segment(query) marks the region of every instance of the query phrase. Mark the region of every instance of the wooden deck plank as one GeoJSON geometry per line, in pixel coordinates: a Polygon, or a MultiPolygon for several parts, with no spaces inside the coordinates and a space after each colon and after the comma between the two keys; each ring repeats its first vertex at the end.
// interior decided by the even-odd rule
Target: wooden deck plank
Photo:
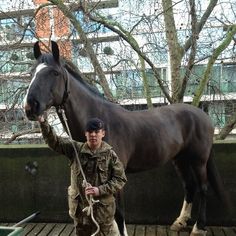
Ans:
{"type": "Polygon", "coordinates": [[[156,236],[156,226],[154,225],[150,225],[146,226],[146,236],[156,236]]]}
{"type": "Polygon", "coordinates": [[[47,235],[50,236],[59,236],[64,229],[65,229],[66,225],[67,224],[56,224],[52,231],[47,235]]]}
{"type": "Polygon", "coordinates": [[[215,227],[211,227],[211,230],[214,236],[217,236],[215,235],[220,236],[225,236],[225,235],[221,227],[217,227],[213,226],[215,227]]]}
{"type": "Polygon", "coordinates": [[[189,236],[190,235],[189,232],[184,231],[180,231],[182,232],[179,232],[179,236],[189,236]]]}
{"type": "MultiPolygon", "coordinates": [[[[35,235],[38,235],[46,225],[46,223],[38,223],[33,225],[35,226],[32,228],[32,230],[26,235],[33,235],[31,236],[35,235]]],[[[26,225],[23,227],[22,225],[21,227],[25,228],[24,229],[24,233],[25,231],[25,229],[26,225]]]]}
{"type": "Polygon", "coordinates": [[[52,231],[55,226],[55,223],[48,223],[50,224],[46,224],[46,225],[43,229],[37,236],[46,236],[52,231]]]}
{"type": "Polygon", "coordinates": [[[135,236],[145,236],[145,226],[143,225],[136,225],[135,230],[135,236]]]}
{"type": "Polygon", "coordinates": [[[173,231],[168,228],[168,236],[178,236],[178,232],[177,231],[173,231]]]}
{"type": "Polygon", "coordinates": [[[62,231],[60,235],[61,236],[68,236],[72,235],[73,229],[74,231],[74,225],[72,224],[67,224],[66,226],[62,231]]]}
{"type": "MultiPolygon", "coordinates": [[[[72,223],[68,224],[64,223],[26,223],[19,226],[24,228],[22,236],[74,236],[75,232],[74,227],[72,223]]],[[[128,234],[130,236],[189,236],[192,228],[189,227],[182,231],[178,233],[178,232],[171,231],[169,226],[153,225],[134,225],[129,224],[126,225],[128,234]]],[[[220,227],[212,226],[207,228],[207,236],[236,236],[236,227],[220,227]]],[[[0,223],[1,226],[10,226],[14,225],[14,223],[0,223]]]]}
{"type": "Polygon", "coordinates": [[[189,229],[187,229],[179,232],[179,236],[189,236],[191,232],[191,230],[189,229]]]}
{"type": "Polygon", "coordinates": [[[166,226],[162,226],[158,225],[157,228],[157,236],[167,236],[167,227],[166,226]]]}
{"type": "Polygon", "coordinates": [[[179,232],[179,236],[189,236],[191,232],[192,229],[193,228],[189,226],[185,228],[179,232]]]}
{"type": "Polygon", "coordinates": [[[224,227],[222,228],[226,236],[236,236],[236,232],[234,228],[232,227],[224,227]]]}
{"type": "Polygon", "coordinates": [[[127,225],[126,226],[128,235],[130,236],[134,236],[135,230],[135,225],[129,225],[131,224],[127,225]]]}
{"type": "Polygon", "coordinates": [[[23,231],[22,236],[26,236],[30,234],[29,233],[33,230],[33,228],[37,225],[33,223],[29,223],[27,224],[26,224],[23,231]]]}

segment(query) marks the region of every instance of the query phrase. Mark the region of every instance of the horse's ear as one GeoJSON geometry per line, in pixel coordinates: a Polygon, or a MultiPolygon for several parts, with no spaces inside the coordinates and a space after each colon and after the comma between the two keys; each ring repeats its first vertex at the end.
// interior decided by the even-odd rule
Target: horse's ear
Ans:
{"type": "Polygon", "coordinates": [[[38,59],[41,55],[41,51],[39,45],[39,41],[38,41],[34,44],[33,51],[34,51],[34,55],[35,59],[38,59]]]}
{"type": "Polygon", "coordinates": [[[59,62],[60,52],[59,53],[59,48],[56,42],[52,41],[51,40],[51,44],[52,54],[55,60],[55,61],[59,62]]]}

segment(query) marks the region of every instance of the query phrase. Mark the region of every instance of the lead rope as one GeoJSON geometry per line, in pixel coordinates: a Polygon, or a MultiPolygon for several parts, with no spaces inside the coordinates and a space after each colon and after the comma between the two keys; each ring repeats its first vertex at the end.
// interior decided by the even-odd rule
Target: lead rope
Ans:
{"type": "MultiPolygon", "coordinates": [[[[66,128],[68,132],[69,138],[72,144],[73,148],[75,152],[76,159],[78,163],[83,179],[83,187],[86,187],[91,186],[90,183],[87,182],[86,177],[81,164],[78,154],[78,152],[73,141],[70,130],[68,126],[66,115],[64,110],[60,108],[59,111],[62,115],[62,117],[66,126],[66,128]]],[[[94,200],[92,196],[90,195],[89,197],[85,194],[86,199],[88,203],[88,206],[83,209],[83,212],[87,212],[88,217],[90,214],[91,216],[91,218],[95,225],[96,225],[97,229],[91,236],[94,236],[98,234],[100,230],[100,227],[98,223],[94,217],[93,209],[93,205],[98,202],[100,201],[98,200],[94,200]]]]}

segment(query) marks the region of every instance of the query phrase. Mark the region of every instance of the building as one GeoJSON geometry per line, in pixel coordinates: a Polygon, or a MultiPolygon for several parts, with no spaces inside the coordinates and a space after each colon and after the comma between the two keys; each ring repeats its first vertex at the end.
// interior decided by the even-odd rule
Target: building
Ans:
{"type": "MultiPolygon", "coordinates": [[[[38,11],[36,17],[34,17],[35,10],[42,4],[46,3],[46,0],[23,1],[20,6],[20,1],[1,1],[0,6],[5,6],[5,10],[0,13],[0,50],[0,128],[7,133],[18,132],[27,126],[34,127],[34,123],[26,121],[20,103],[24,96],[30,77],[29,73],[33,60],[32,47],[37,38],[44,42],[45,51],[47,49],[49,38],[56,40],[59,44],[63,56],[73,61],[81,71],[95,81],[96,77],[79,35],[67,18],[55,7],[49,6],[38,11]]],[[[144,89],[141,77],[139,60],[135,53],[127,49],[128,45],[118,36],[100,24],[89,22],[79,9],[80,5],[74,5],[69,0],[65,2],[70,5],[75,17],[80,21],[83,29],[92,43],[98,57],[102,61],[101,65],[109,83],[112,92],[122,105],[129,109],[142,109],[147,107],[144,97],[144,89]],[[131,66],[127,66],[126,61],[130,61],[131,66]]],[[[202,100],[202,106],[212,117],[216,127],[221,128],[227,121],[230,115],[236,111],[235,105],[236,91],[236,68],[232,42],[228,50],[221,57],[214,66],[212,73],[212,78],[205,91],[202,100]]],[[[135,38],[145,50],[152,60],[157,62],[161,79],[169,86],[169,64],[167,47],[164,40],[165,34],[161,29],[161,25],[153,25],[154,34],[150,36],[149,29],[141,24],[133,29],[135,38]],[[159,43],[155,50],[151,47],[148,37],[155,37],[159,43]]],[[[129,14],[125,15],[118,11],[127,7],[124,2],[120,3],[116,0],[95,1],[80,1],[81,4],[93,4],[98,8],[103,9],[111,19],[120,18],[127,24],[134,22],[138,16],[138,11],[133,15],[129,14]]],[[[202,33],[201,55],[209,55],[210,36],[219,35],[219,39],[223,37],[226,27],[213,19],[202,33]]],[[[168,103],[153,76],[152,70],[147,67],[146,73],[153,103],[156,107],[168,103]]],[[[194,90],[206,66],[206,61],[202,61],[194,67],[183,102],[191,102],[194,90]]],[[[179,34],[183,39],[188,36],[188,27],[180,19],[177,24],[179,34]]],[[[143,9],[144,14],[152,14],[158,7],[150,9],[146,5],[143,9]]],[[[203,1],[202,5],[203,11],[207,3],[203,1]]],[[[178,14],[182,15],[184,10],[180,8],[178,14]]],[[[227,11],[228,17],[232,13],[227,11]]]]}
{"type": "MultiPolygon", "coordinates": [[[[0,125],[1,133],[0,138],[10,137],[12,133],[16,133],[26,128],[35,128],[35,122],[30,122],[25,119],[22,103],[26,90],[30,80],[30,68],[34,62],[33,49],[33,43],[39,39],[42,42],[41,45],[47,51],[50,38],[58,42],[62,56],[70,60],[77,64],[77,60],[78,56],[82,55],[82,59],[87,60],[83,53],[83,47],[79,44],[80,39],[74,28],[67,18],[63,16],[62,12],[55,7],[50,6],[37,10],[40,5],[48,2],[45,0],[35,0],[30,2],[24,1],[21,6],[19,1],[0,1],[0,5],[3,9],[0,14],[0,49],[0,104],[0,125]],[[37,11],[36,16],[34,16],[37,11]]],[[[88,25],[84,23],[84,18],[79,9],[79,3],[75,7],[73,4],[73,11],[76,18],[80,21],[84,31],[89,34],[91,30],[91,42],[95,31],[100,36],[93,40],[100,43],[118,40],[118,37],[111,34],[103,26],[93,23],[88,25]]],[[[91,6],[96,5],[96,8],[103,9],[116,8],[118,5],[118,0],[110,0],[108,1],[92,1],[91,6]]]]}

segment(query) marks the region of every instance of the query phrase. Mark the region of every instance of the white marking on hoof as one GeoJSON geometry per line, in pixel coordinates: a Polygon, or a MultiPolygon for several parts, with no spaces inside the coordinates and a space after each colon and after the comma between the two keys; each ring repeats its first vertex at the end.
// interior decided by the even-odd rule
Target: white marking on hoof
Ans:
{"type": "Polygon", "coordinates": [[[170,229],[173,231],[179,231],[187,226],[187,222],[191,217],[192,203],[188,203],[184,200],[182,209],[180,215],[171,226],[170,229]]]}
{"type": "Polygon", "coordinates": [[[125,222],[124,220],[124,236],[128,236],[128,234],[125,222]]]}
{"type": "Polygon", "coordinates": [[[186,221],[184,219],[180,220],[178,217],[172,225],[171,225],[170,229],[173,231],[179,231],[186,227],[187,225],[186,221]]]}
{"type": "Polygon", "coordinates": [[[198,229],[196,222],[195,224],[190,235],[191,236],[206,236],[207,235],[207,231],[205,230],[198,229]]]}

